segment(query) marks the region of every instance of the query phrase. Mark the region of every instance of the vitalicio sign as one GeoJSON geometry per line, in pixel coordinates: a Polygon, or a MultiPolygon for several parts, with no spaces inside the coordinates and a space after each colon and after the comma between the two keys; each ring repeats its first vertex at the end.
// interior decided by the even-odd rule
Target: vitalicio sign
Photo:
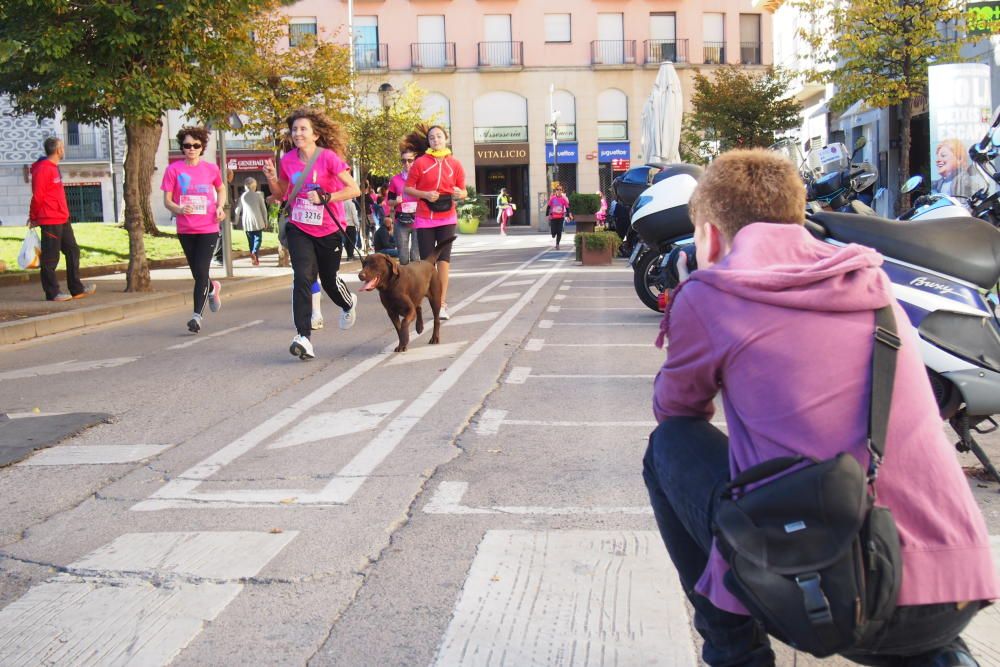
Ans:
{"type": "Polygon", "coordinates": [[[479,165],[506,165],[529,164],[529,143],[511,143],[509,144],[475,144],[475,162],[479,165]]]}

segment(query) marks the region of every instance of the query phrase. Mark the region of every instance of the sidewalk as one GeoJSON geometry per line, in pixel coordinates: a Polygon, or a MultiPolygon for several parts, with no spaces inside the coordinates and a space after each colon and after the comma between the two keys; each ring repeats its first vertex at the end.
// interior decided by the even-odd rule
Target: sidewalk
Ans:
{"type": "MultiPolygon", "coordinates": [[[[193,282],[187,265],[174,268],[157,268],[150,271],[153,292],[139,293],[125,293],[125,275],[119,271],[84,278],[84,282],[97,283],[97,292],[87,298],[65,302],[50,302],[45,300],[40,284],[36,281],[0,285],[0,345],[22,341],[83,327],[187,307],[191,307],[193,282]]],[[[234,277],[226,279],[224,267],[212,267],[211,276],[223,284],[223,295],[231,297],[291,285],[291,267],[277,268],[278,254],[260,256],[260,266],[253,267],[249,258],[233,259],[234,277]]],[[[359,260],[347,261],[345,257],[341,271],[356,272],[360,269],[359,260]]],[[[65,279],[61,277],[61,283],[65,288],[65,279]]]]}

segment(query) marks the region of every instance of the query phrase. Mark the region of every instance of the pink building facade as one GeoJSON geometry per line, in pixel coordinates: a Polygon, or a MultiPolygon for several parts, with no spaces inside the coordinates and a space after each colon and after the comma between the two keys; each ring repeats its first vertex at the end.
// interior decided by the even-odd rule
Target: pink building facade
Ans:
{"type": "Polygon", "coordinates": [[[691,97],[693,74],[731,63],[756,69],[771,65],[771,14],[753,6],[752,0],[707,0],[699,3],[672,0],[356,0],[302,0],[283,9],[290,21],[290,41],[311,33],[348,44],[349,22],[353,25],[355,66],[361,90],[375,91],[386,83],[399,90],[412,81],[425,91],[424,114],[450,129],[453,152],[465,167],[469,182],[482,194],[495,195],[504,186],[518,204],[514,224],[544,227],[544,202],[549,183],[555,177],[571,191],[610,193],[613,176],[648,159],[640,153],[641,113],[661,62],[673,61],[681,79],[686,107],[691,97]],[[557,112],[558,149],[553,156],[551,122],[553,111],[557,112]]]}

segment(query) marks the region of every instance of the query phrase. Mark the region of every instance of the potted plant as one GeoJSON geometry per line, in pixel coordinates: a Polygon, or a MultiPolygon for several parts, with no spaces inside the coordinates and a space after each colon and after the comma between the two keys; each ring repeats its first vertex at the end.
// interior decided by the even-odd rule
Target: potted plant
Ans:
{"type": "Polygon", "coordinates": [[[577,251],[577,256],[585,266],[611,265],[613,256],[617,253],[621,240],[617,233],[606,231],[598,231],[596,232],[578,232],[575,236],[575,243],[577,251]]]}
{"type": "Polygon", "coordinates": [[[473,234],[477,233],[480,222],[487,214],[487,209],[485,205],[479,197],[474,187],[470,185],[467,188],[468,197],[457,205],[457,209],[458,219],[457,228],[460,233],[467,234],[473,234]]]}
{"type": "Polygon", "coordinates": [[[593,232],[596,224],[596,214],[600,207],[600,195],[596,194],[573,193],[569,195],[569,208],[576,224],[576,233],[593,232]]]}

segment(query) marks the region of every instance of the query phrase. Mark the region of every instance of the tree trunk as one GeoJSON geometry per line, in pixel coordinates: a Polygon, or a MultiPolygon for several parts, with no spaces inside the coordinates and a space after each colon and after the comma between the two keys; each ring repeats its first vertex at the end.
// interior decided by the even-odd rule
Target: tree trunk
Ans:
{"type": "MultiPolygon", "coordinates": [[[[909,96],[901,101],[901,116],[899,182],[900,187],[909,176],[909,160],[911,145],[911,134],[912,100],[909,96]]],[[[910,208],[910,193],[903,193],[898,201],[897,216],[910,208]]]]}
{"type": "Polygon", "coordinates": [[[155,236],[159,236],[160,232],[157,226],[152,212],[151,195],[150,191],[144,191],[140,193],[141,195],[141,208],[143,219],[143,227],[144,233],[155,236]]]}
{"type": "Polygon", "coordinates": [[[136,121],[126,121],[125,126],[127,142],[127,151],[124,167],[125,179],[124,188],[125,210],[124,218],[129,237],[129,264],[126,275],[126,292],[144,292],[151,290],[149,266],[146,256],[144,242],[144,205],[148,209],[156,150],[159,143],[163,123],[144,123],[136,121]]]}

